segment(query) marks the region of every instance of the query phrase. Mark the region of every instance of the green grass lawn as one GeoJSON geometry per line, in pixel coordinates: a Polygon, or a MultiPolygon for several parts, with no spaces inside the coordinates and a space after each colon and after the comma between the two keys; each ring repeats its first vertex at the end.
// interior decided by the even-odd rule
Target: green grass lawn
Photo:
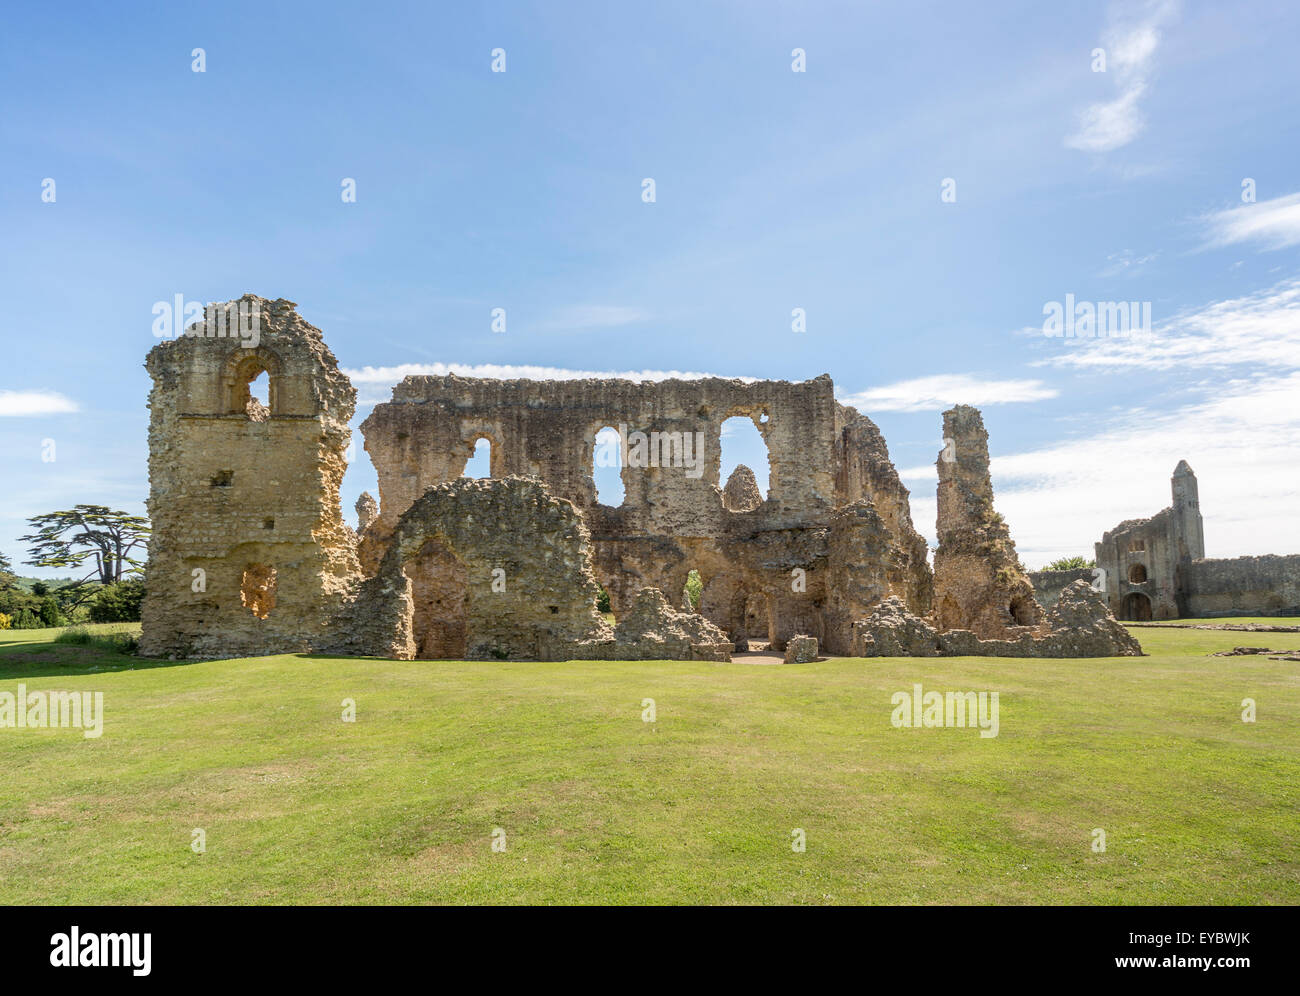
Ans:
{"type": "Polygon", "coordinates": [[[1151,626],[1192,627],[1203,625],[1242,624],[1258,624],[1270,626],[1300,626],[1300,617],[1279,617],[1275,616],[1263,617],[1259,616],[1241,617],[1225,617],[1183,618],[1143,623],[1137,628],[1141,629],[1151,626]]]}
{"type": "MultiPolygon", "coordinates": [[[[786,667],[676,662],[460,663],[285,656],[179,664],[146,663],[102,648],[52,643],[55,631],[0,632],[0,689],[103,691],[103,737],[86,740],[78,730],[0,730],[0,903],[1180,903],[1247,904],[1300,902],[1300,665],[1257,657],[1215,658],[1206,654],[1243,643],[1241,633],[1144,628],[1136,631],[1151,657],[1113,660],[843,659],[786,667]],[[894,729],[890,696],[919,682],[927,689],[1000,692],[1000,735],[985,740],[973,729],[894,729]],[[1245,697],[1258,701],[1258,722],[1240,720],[1245,697]],[[1093,828],[1107,832],[1106,853],[1091,851],[1093,828]],[[342,722],[343,699],[356,700],[356,723],[342,722]],[[206,833],[206,854],[190,849],[195,827],[206,833]],[[656,723],[641,720],[645,697],[657,703],[656,723]],[[795,827],[806,832],[806,852],[790,848],[795,827]],[[491,849],[495,828],[505,831],[505,852],[491,849]]],[[[1300,645],[1294,634],[1258,634],[1247,642],[1281,649],[1300,645]]]]}

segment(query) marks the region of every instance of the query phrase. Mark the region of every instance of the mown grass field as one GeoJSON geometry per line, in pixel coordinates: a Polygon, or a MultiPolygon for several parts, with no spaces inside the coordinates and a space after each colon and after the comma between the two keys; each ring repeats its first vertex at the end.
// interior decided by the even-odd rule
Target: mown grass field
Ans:
{"type": "Polygon", "coordinates": [[[0,632],[0,692],[65,689],[104,692],[104,736],[88,740],[75,730],[0,730],[0,903],[791,903],[1300,904],[1300,664],[1206,654],[1237,645],[1300,647],[1297,635],[1141,629],[1149,658],[1081,661],[842,659],[788,666],[659,662],[486,663],[406,662],[297,656],[156,665],[92,647],[52,644],[53,631],[0,632]],[[999,691],[1000,734],[987,740],[971,729],[894,729],[890,696],[919,682],[928,690],[999,691]],[[1246,697],[1258,702],[1257,723],[1240,719],[1246,697]],[[356,723],[342,722],[343,699],[356,700],[356,723]],[[1092,851],[1094,827],[1106,830],[1106,853],[1092,851]],[[195,827],[206,833],[206,854],[190,849],[195,827]],[[656,700],[656,723],[641,719],[645,698],[656,700]],[[790,848],[795,827],[806,832],[806,852],[790,848]],[[505,833],[505,852],[491,849],[497,827],[505,833]]]}

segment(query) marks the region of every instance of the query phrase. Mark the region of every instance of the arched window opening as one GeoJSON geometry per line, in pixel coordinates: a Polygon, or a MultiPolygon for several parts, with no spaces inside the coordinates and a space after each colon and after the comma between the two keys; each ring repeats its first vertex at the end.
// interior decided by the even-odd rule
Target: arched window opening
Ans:
{"type": "Polygon", "coordinates": [[[610,426],[605,426],[597,431],[594,438],[592,476],[596,491],[596,502],[611,507],[623,506],[625,498],[625,489],[622,477],[623,459],[622,440],[616,429],[610,426]]]}
{"type": "Polygon", "coordinates": [[[228,411],[233,414],[243,414],[253,421],[264,421],[277,410],[277,388],[273,371],[269,364],[273,361],[256,354],[243,357],[234,367],[232,374],[227,382],[230,386],[228,411]]]}
{"type": "Polygon", "coordinates": [[[1141,584],[1148,580],[1147,570],[1143,564],[1134,564],[1129,568],[1128,579],[1131,584],[1141,584]]]}
{"type": "Polygon", "coordinates": [[[769,494],[770,461],[767,444],[751,416],[732,416],[722,423],[720,438],[720,478],[724,486],[724,502],[731,511],[749,511],[761,504],[769,494]]]}

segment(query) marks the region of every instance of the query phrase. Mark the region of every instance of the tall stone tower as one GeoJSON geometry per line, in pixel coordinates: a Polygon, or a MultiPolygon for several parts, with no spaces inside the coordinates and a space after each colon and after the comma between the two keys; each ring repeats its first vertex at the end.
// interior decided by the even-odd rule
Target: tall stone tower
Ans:
{"type": "Polygon", "coordinates": [[[1197,478],[1186,460],[1180,460],[1171,478],[1172,511],[1170,544],[1174,555],[1173,574],[1174,599],[1180,618],[1190,614],[1188,599],[1188,575],[1191,561],[1205,558],[1203,522],[1199,507],[1199,496],[1197,478]]]}
{"type": "Polygon", "coordinates": [[[1043,622],[1043,613],[1017,555],[1005,521],[994,509],[987,442],[988,437],[979,410],[962,404],[944,413],[944,448],[938,457],[937,526],[939,545],[934,558],[934,599],[936,624],[941,631],[966,628],[982,639],[1006,639],[1043,622]]]}
{"type": "Polygon", "coordinates": [[[145,365],[152,377],[148,507],[152,523],[140,649],[144,655],[181,657],[253,655],[311,649],[330,643],[331,625],[359,576],[354,534],[343,523],[338,499],[356,394],[317,330],[297,315],[293,302],[246,295],[237,301],[208,306],[204,320],[190,326],[180,338],[158,344],[149,354],[145,365]],[[263,404],[250,392],[250,384],[266,374],[268,403],[263,404]]]}
{"type": "Polygon", "coordinates": [[[1174,518],[1173,526],[1177,545],[1177,556],[1180,562],[1205,558],[1204,546],[1203,522],[1199,507],[1198,483],[1195,475],[1186,460],[1180,460],[1171,478],[1171,484],[1174,518]]]}

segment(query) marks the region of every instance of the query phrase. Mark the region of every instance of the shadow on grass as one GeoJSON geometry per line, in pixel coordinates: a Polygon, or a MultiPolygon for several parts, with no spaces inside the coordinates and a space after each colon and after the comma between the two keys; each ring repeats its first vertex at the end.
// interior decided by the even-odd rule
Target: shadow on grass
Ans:
{"type": "Polygon", "coordinates": [[[134,655],[110,652],[94,647],[38,641],[0,643],[0,680],[7,680],[101,673],[129,670],[145,670],[188,665],[198,661],[182,660],[176,661],[138,657],[134,655]]]}

